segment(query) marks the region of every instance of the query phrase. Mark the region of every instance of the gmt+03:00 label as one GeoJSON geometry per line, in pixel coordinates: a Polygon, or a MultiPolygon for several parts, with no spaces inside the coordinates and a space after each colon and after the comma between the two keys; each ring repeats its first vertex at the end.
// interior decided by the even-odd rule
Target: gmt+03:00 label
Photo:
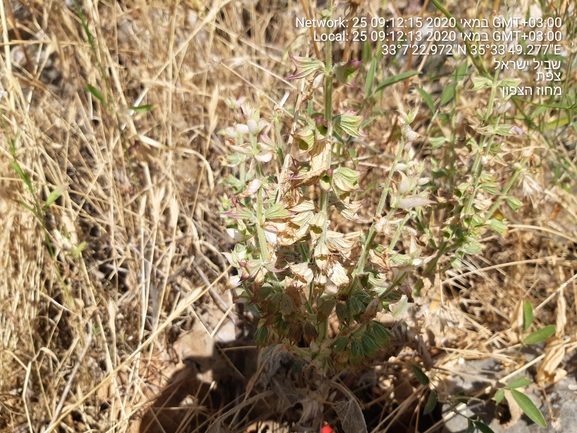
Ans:
{"type": "MultiPolygon", "coordinates": [[[[473,18],[469,19],[461,19],[442,17],[399,17],[395,18],[373,17],[354,17],[350,19],[340,18],[332,20],[324,20],[296,18],[296,27],[312,28],[314,40],[322,42],[329,40],[344,42],[369,42],[381,43],[383,55],[409,54],[416,55],[481,55],[490,54],[498,57],[506,54],[534,56],[551,54],[562,55],[561,43],[563,36],[559,29],[563,23],[560,17],[534,17],[526,19],[495,16],[490,19],[473,18]],[[458,23],[463,31],[457,30],[458,23]],[[351,33],[347,31],[350,23],[351,33]]],[[[502,64],[496,68],[507,69],[502,64]]],[[[511,63],[512,68],[517,67],[511,63]]]]}
{"type": "MultiPolygon", "coordinates": [[[[536,81],[544,86],[535,86],[535,94],[547,96],[561,96],[561,87],[556,83],[561,82],[561,61],[550,57],[546,61],[544,56],[563,56],[562,39],[562,19],[557,17],[506,18],[496,15],[488,19],[486,18],[408,17],[387,18],[383,17],[354,17],[350,19],[340,18],[332,20],[309,20],[302,18],[296,18],[296,27],[311,29],[314,41],[367,42],[380,43],[382,54],[386,56],[405,55],[410,54],[414,56],[443,55],[448,56],[469,54],[475,56],[492,55],[494,70],[530,70],[536,72],[536,81]]],[[[501,87],[503,95],[514,95],[525,96],[534,94],[531,86],[501,87]]]]}

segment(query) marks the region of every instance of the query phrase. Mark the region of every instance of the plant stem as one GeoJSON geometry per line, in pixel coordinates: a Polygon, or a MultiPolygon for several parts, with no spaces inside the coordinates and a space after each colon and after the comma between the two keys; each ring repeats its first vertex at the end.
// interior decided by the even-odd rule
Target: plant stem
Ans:
{"type": "MultiPolygon", "coordinates": [[[[390,188],[390,184],[393,176],[396,170],[396,168],[401,159],[405,143],[403,139],[400,144],[387,179],[383,187],[383,191],[375,214],[376,218],[380,217],[384,209],[390,188]]],[[[367,260],[371,245],[376,235],[376,221],[372,223],[364,243],[361,256],[354,271],[354,278],[355,280],[350,287],[355,287],[359,276],[363,273],[366,261],[367,260]]]]}
{"type": "MultiPolygon", "coordinates": [[[[332,42],[329,37],[326,42],[325,49],[325,108],[324,117],[328,124],[326,136],[325,153],[326,151],[326,170],[331,169],[332,147],[332,135],[333,131],[332,124],[332,65],[332,42]]],[[[328,229],[329,221],[328,216],[329,192],[321,189],[320,207],[320,211],[326,215],[327,215],[326,222],[321,237],[321,241],[326,240],[326,233],[328,229]]],[[[329,18],[332,18],[334,7],[334,0],[329,0],[328,9],[329,18]]]]}
{"type": "MultiPolygon", "coordinates": [[[[263,203],[263,189],[261,185],[257,192],[257,221],[256,226],[258,242],[259,247],[261,254],[261,259],[268,264],[269,260],[268,248],[266,238],[263,227],[264,222],[263,203]]],[[[264,177],[261,164],[259,162],[256,167],[257,175],[262,180],[264,177]]]]}
{"type": "Polygon", "coordinates": [[[518,167],[513,174],[499,197],[487,212],[486,220],[490,219],[494,213],[500,205],[516,181],[521,171],[521,167],[518,167]]]}

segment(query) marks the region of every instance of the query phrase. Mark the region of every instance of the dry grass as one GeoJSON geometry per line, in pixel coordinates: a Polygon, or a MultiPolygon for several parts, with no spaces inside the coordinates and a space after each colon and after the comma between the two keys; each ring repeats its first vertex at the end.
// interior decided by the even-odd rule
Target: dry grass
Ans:
{"type": "MultiPolygon", "coordinates": [[[[180,364],[170,353],[177,337],[200,322],[208,334],[239,320],[224,287],[229,264],[220,252],[231,248],[218,212],[220,181],[230,170],[221,164],[228,151],[215,132],[235,122],[223,100],[244,97],[267,112],[295,85],[284,80],[289,68],[288,51],[311,51],[308,32],[294,29],[294,15],[303,16],[299,4],[220,0],[84,2],[81,7],[94,43],[90,44],[79,13],[62,2],[38,1],[29,13],[19,12],[17,0],[0,4],[3,44],[0,65],[2,127],[0,169],[0,338],[0,431],[135,431],[137,419],[180,364]],[[24,207],[34,205],[33,197],[11,166],[10,142],[14,143],[18,164],[31,180],[36,198],[42,204],[54,189],[63,191],[57,201],[36,216],[24,207]],[[153,104],[151,111],[137,112],[129,107],[153,104]],[[86,88],[87,84],[100,91],[105,104],[86,88]],[[52,257],[45,241],[45,233],[55,251],[52,257]]],[[[577,322],[577,285],[572,277],[576,270],[577,204],[573,195],[549,184],[546,161],[554,161],[566,150],[544,147],[537,137],[525,143],[543,163],[535,164],[533,172],[541,191],[526,199],[525,214],[504,216],[514,222],[507,236],[486,238],[482,255],[470,258],[463,272],[445,274],[421,301],[430,328],[435,330],[437,316],[452,315],[455,327],[445,328],[448,350],[434,360],[439,367],[457,357],[497,356],[518,339],[510,325],[519,299],[529,299],[536,308],[537,324],[566,323],[558,337],[564,345],[574,341],[577,322]]],[[[376,141],[370,144],[392,154],[379,137],[388,136],[394,120],[383,118],[374,125],[376,141]]],[[[396,90],[406,105],[419,102],[400,85],[396,90]]],[[[384,98],[379,109],[395,110],[395,98],[384,98]]],[[[366,164],[380,167],[387,162],[372,155],[366,164]]],[[[565,154],[575,167],[574,154],[565,154]]]]}

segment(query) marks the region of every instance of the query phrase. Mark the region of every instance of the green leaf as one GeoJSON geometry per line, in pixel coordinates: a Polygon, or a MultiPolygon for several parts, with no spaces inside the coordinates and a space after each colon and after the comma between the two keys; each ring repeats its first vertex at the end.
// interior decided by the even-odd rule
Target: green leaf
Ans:
{"type": "Polygon", "coordinates": [[[358,341],[354,340],[351,342],[350,349],[350,354],[352,359],[356,358],[358,361],[358,359],[363,357],[364,356],[362,344],[358,341]]]}
{"type": "Polygon", "coordinates": [[[429,141],[433,149],[436,149],[440,147],[446,142],[448,141],[446,137],[442,136],[440,137],[435,137],[429,138],[429,141]]]}
{"type": "Polygon", "coordinates": [[[346,85],[351,85],[351,83],[355,74],[358,70],[361,64],[361,62],[357,60],[350,60],[345,63],[340,63],[334,66],[333,70],[334,74],[338,81],[346,85]]]}
{"type": "Polygon", "coordinates": [[[279,219],[286,218],[292,215],[285,207],[284,203],[277,203],[268,208],[264,213],[265,219],[279,219]]]}
{"type": "Polygon", "coordinates": [[[363,348],[364,353],[368,355],[374,355],[374,353],[380,348],[375,340],[375,338],[367,334],[365,334],[361,337],[361,341],[363,348]]]}
{"type": "Polygon", "coordinates": [[[467,70],[467,63],[463,63],[462,65],[458,67],[452,75],[452,79],[454,80],[454,84],[447,86],[444,88],[441,96],[440,105],[444,105],[452,100],[456,95],[457,83],[465,78],[467,70]]]}
{"type": "Polygon", "coordinates": [[[480,185],[480,188],[490,194],[497,194],[498,188],[498,184],[493,182],[489,182],[480,185]]]}
{"type": "Polygon", "coordinates": [[[343,114],[333,117],[333,124],[334,128],[338,131],[343,131],[347,134],[353,137],[358,137],[364,135],[361,129],[361,125],[363,120],[362,116],[359,116],[351,114],[343,114]]]}
{"type": "Polygon", "coordinates": [[[396,303],[395,307],[391,310],[391,314],[392,314],[394,318],[398,319],[399,318],[410,308],[412,304],[411,304],[406,296],[403,296],[400,301],[396,303]]]}
{"type": "Polygon", "coordinates": [[[471,419],[467,419],[468,423],[468,426],[465,432],[466,433],[473,433],[475,429],[475,426],[472,420],[471,419]]]}
{"type": "Polygon", "coordinates": [[[538,105],[537,107],[529,117],[532,119],[542,114],[547,111],[547,107],[546,106],[538,105]]]}
{"type": "Polygon", "coordinates": [[[340,322],[342,323],[346,323],[348,322],[350,313],[349,309],[347,305],[343,303],[337,303],[336,306],[336,310],[337,316],[340,322]]]}
{"type": "Polygon", "coordinates": [[[86,87],[86,89],[104,105],[108,108],[108,105],[103,95],[98,89],[91,85],[87,83],[85,87],[86,87]]]}
{"type": "Polygon", "coordinates": [[[515,197],[506,197],[505,199],[507,203],[508,206],[515,212],[519,210],[523,205],[521,201],[515,197]]]}
{"type": "Polygon", "coordinates": [[[372,325],[373,333],[379,345],[382,346],[390,339],[391,335],[391,334],[385,326],[381,323],[377,321],[372,321],[371,323],[372,325]]]}
{"type": "Polygon", "coordinates": [[[339,167],[333,172],[332,179],[332,185],[336,195],[340,197],[342,195],[355,190],[359,190],[358,181],[360,177],[360,173],[355,170],[345,167],[339,167]]]}
{"type": "Polygon", "coordinates": [[[517,87],[521,83],[521,79],[517,78],[505,78],[507,79],[499,80],[496,86],[501,87],[517,87]]]}
{"type": "Polygon", "coordinates": [[[456,94],[456,87],[454,86],[448,86],[443,89],[443,91],[441,95],[440,106],[444,105],[453,99],[456,94]]]}
{"type": "Polygon", "coordinates": [[[61,196],[62,192],[62,188],[58,187],[50,193],[44,205],[44,209],[46,209],[55,201],[61,196]]]}
{"type": "Polygon", "coordinates": [[[494,433],[492,429],[487,425],[482,422],[478,421],[475,421],[474,423],[475,427],[483,433],[494,433]]]}
{"type": "Polygon", "coordinates": [[[366,306],[360,298],[360,297],[356,296],[352,296],[350,299],[349,306],[350,304],[350,310],[353,315],[360,313],[365,311],[366,306]]]}
{"type": "Polygon", "coordinates": [[[503,401],[504,395],[504,389],[499,389],[495,394],[495,400],[497,404],[499,404],[503,401]]]}
{"type": "Polygon", "coordinates": [[[255,341],[258,346],[262,346],[266,340],[268,336],[268,327],[264,326],[260,326],[257,330],[254,337],[255,341]]]}
{"type": "Polygon", "coordinates": [[[556,329],[555,325],[550,325],[543,328],[532,333],[523,340],[522,339],[522,343],[526,345],[536,344],[546,340],[554,334],[556,329]]]}
{"type": "Polygon", "coordinates": [[[319,60],[306,57],[297,56],[290,54],[291,59],[295,65],[296,68],[294,72],[285,79],[290,80],[303,78],[311,74],[322,70],[325,66],[323,62],[319,60]]]}
{"type": "Polygon", "coordinates": [[[417,88],[416,90],[417,90],[427,105],[432,114],[434,114],[436,110],[434,103],[431,96],[425,90],[421,88],[417,88]]]}
{"type": "Polygon", "coordinates": [[[473,86],[472,91],[475,91],[480,90],[487,87],[492,87],[493,83],[491,79],[484,77],[475,76],[473,77],[472,78],[473,86]]]}
{"type": "Polygon", "coordinates": [[[388,78],[384,80],[376,86],[375,93],[384,88],[392,85],[400,81],[402,81],[413,76],[420,74],[420,72],[418,71],[408,71],[404,72],[388,78]]]}
{"type": "Polygon", "coordinates": [[[429,395],[426,403],[424,409],[423,414],[428,414],[432,412],[436,406],[437,404],[437,394],[435,391],[431,391],[429,395]]]}
{"type": "Polygon", "coordinates": [[[498,220],[499,219],[491,218],[487,223],[487,224],[491,229],[497,233],[502,234],[507,230],[507,224],[502,221],[498,220]]]}
{"type": "Polygon", "coordinates": [[[517,403],[526,415],[533,421],[537,424],[542,427],[546,427],[547,424],[541,412],[535,405],[531,399],[524,394],[514,389],[510,391],[513,397],[517,403]]]}
{"type": "Polygon", "coordinates": [[[335,352],[339,353],[344,351],[348,343],[348,338],[343,336],[339,336],[336,340],[334,344],[334,348],[335,352]]]}
{"type": "Polygon", "coordinates": [[[508,389],[513,389],[523,387],[528,385],[532,383],[532,381],[524,376],[522,376],[509,383],[505,388],[508,389]]]}
{"type": "Polygon", "coordinates": [[[81,256],[82,252],[85,248],[87,245],[87,244],[85,241],[81,242],[71,254],[71,256],[78,260],[81,256]]]}
{"type": "Polygon", "coordinates": [[[460,249],[465,253],[471,255],[475,255],[479,253],[481,249],[482,245],[478,242],[474,240],[472,240],[468,242],[460,249]]]}
{"type": "Polygon", "coordinates": [[[526,332],[530,327],[533,321],[533,310],[530,301],[526,300],[523,305],[523,331],[526,332]]]}
{"type": "Polygon", "coordinates": [[[411,367],[418,381],[423,385],[428,385],[429,383],[429,379],[427,375],[425,374],[421,368],[414,364],[411,364],[411,367]]]}
{"type": "Polygon", "coordinates": [[[297,133],[294,136],[298,143],[301,150],[311,150],[315,143],[315,137],[314,126],[309,124],[302,129],[297,133]]]}
{"type": "Polygon", "coordinates": [[[137,113],[146,112],[150,111],[154,108],[154,104],[147,104],[145,105],[129,107],[131,108],[129,109],[137,113]]]}

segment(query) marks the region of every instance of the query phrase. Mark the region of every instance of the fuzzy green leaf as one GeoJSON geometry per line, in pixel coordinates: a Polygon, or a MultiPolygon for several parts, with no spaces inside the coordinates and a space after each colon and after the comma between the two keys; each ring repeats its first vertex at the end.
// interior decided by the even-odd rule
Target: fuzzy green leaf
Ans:
{"type": "Polygon", "coordinates": [[[350,169],[346,167],[338,167],[334,172],[332,178],[332,185],[338,197],[342,194],[350,192],[358,189],[358,181],[361,174],[355,170],[350,169]]]}
{"type": "Polygon", "coordinates": [[[347,323],[349,319],[349,315],[350,313],[349,309],[347,305],[343,303],[337,303],[336,306],[336,311],[337,317],[341,323],[347,323]]]}
{"type": "Polygon", "coordinates": [[[348,343],[348,338],[346,337],[341,336],[336,339],[336,340],[334,344],[334,348],[335,352],[339,353],[344,351],[348,343]]]}
{"type": "Polygon", "coordinates": [[[372,325],[373,333],[375,336],[377,343],[382,346],[390,339],[391,335],[391,334],[383,324],[377,321],[371,321],[372,325]]]}
{"type": "Polygon", "coordinates": [[[379,348],[379,347],[375,339],[371,336],[367,334],[365,334],[361,337],[361,341],[363,348],[364,353],[368,355],[373,355],[379,348]]]}
{"type": "Polygon", "coordinates": [[[472,89],[473,91],[482,90],[480,89],[491,87],[493,83],[491,79],[484,77],[475,76],[471,78],[473,83],[473,87],[472,89]]]}
{"type": "Polygon", "coordinates": [[[266,210],[264,214],[266,220],[267,219],[279,219],[286,218],[290,216],[291,216],[291,212],[288,211],[283,203],[276,203],[266,210]]]}
{"type": "Polygon", "coordinates": [[[523,205],[521,201],[515,197],[506,197],[505,199],[508,206],[515,212],[519,210],[523,205]]]}
{"type": "Polygon", "coordinates": [[[350,348],[350,352],[351,358],[355,358],[358,359],[363,357],[364,355],[363,348],[361,342],[354,340],[352,340],[350,348]]]}
{"type": "Polygon", "coordinates": [[[342,114],[334,117],[333,121],[333,125],[336,131],[343,131],[347,134],[353,137],[358,137],[364,135],[361,129],[361,125],[363,120],[362,116],[360,116],[349,114],[342,114]]]}
{"type": "Polygon", "coordinates": [[[507,224],[502,221],[495,218],[493,218],[488,221],[487,220],[487,224],[491,230],[495,231],[496,233],[503,234],[507,229],[507,224]]]}

